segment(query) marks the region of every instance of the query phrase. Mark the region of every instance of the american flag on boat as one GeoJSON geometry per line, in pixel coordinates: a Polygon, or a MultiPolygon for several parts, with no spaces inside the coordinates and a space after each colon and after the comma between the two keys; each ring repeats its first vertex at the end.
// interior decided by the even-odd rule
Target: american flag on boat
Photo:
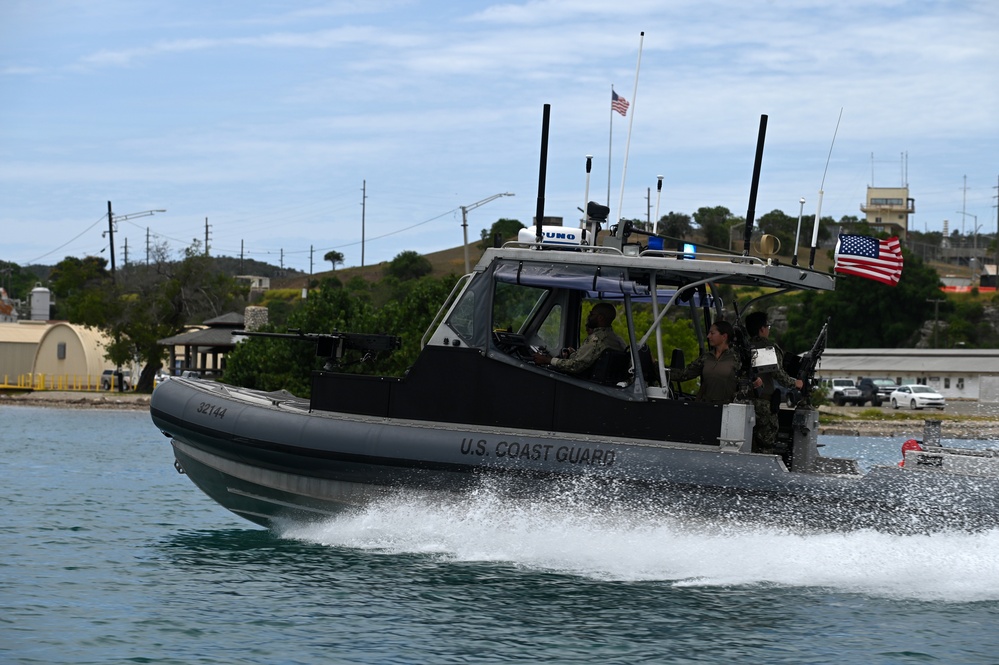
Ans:
{"type": "Polygon", "coordinates": [[[886,240],[865,236],[849,234],[840,234],[835,251],[835,272],[874,280],[892,286],[898,285],[903,267],[903,258],[898,237],[892,237],[886,240]]]}

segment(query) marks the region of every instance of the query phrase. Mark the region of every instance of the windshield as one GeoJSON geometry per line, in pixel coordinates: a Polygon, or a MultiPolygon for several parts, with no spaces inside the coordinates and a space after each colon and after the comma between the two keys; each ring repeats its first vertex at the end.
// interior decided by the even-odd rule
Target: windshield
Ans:
{"type": "Polygon", "coordinates": [[[935,393],[936,391],[926,386],[918,385],[913,385],[912,388],[912,392],[917,393],[935,393]]]}

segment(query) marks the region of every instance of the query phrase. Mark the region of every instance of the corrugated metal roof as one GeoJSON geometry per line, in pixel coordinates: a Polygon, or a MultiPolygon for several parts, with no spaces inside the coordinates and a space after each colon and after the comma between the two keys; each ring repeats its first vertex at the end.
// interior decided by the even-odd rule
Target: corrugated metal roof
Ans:
{"type": "Polygon", "coordinates": [[[999,374],[999,350],[990,349],[826,349],[819,363],[819,372],[857,372],[865,375],[894,374],[917,371],[924,372],[972,374],[999,374]]]}
{"type": "Polygon", "coordinates": [[[46,332],[52,325],[46,322],[41,323],[21,322],[16,323],[0,323],[0,342],[38,344],[46,332]]]}

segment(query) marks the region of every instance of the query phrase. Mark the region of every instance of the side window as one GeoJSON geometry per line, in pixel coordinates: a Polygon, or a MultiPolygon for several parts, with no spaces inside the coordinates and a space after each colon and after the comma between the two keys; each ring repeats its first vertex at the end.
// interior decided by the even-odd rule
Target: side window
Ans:
{"type": "Polygon", "coordinates": [[[467,342],[473,337],[474,329],[475,293],[470,291],[465,294],[460,302],[456,305],[447,321],[448,325],[460,336],[467,342]]]}
{"type": "Polygon", "coordinates": [[[493,330],[505,330],[516,333],[523,333],[525,325],[542,302],[547,293],[545,289],[501,282],[497,282],[495,286],[492,327],[493,330]]]}
{"type": "Polygon", "coordinates": [[[561,344],[561,336],[563,313],[562,305],[557,305],[552,308],[539,328],[537,334],[541,341],[542,345],[550,349],[557,349],[561,344]]]}

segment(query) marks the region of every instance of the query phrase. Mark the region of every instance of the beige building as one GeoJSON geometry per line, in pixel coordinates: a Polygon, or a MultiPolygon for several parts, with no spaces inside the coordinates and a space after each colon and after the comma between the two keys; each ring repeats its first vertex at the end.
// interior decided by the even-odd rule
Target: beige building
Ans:
{"type": "Polygon", "coordinates": [[[19,377],[32,374],[35,355],[40,341],[51,324],[46,322],[30,321],[20,321],[15,323],[0,323],[0,385],[17,385],[19,377]]]}
{"type": "Polygon", "coordinates": [[[907,235],[909,216],[915,213],[914,199],[909,197],[909,187],[868,187],[866,202],[859,207],[865,215],[867,223],[877,232],[883,232],[897,236],[904,241],[907,235]]]}
{"type": "Polygon", "coordinates": [[[57,322],[50,326],[40,340],[36,350],[33,362],[33,374],[48,377],[46,381],[56,384],[47,387],[62,389],[98,389],[102,372],[113,367],[104,355],[109,338],[101,332],[95,329],[65,322],[57,322]]]}

